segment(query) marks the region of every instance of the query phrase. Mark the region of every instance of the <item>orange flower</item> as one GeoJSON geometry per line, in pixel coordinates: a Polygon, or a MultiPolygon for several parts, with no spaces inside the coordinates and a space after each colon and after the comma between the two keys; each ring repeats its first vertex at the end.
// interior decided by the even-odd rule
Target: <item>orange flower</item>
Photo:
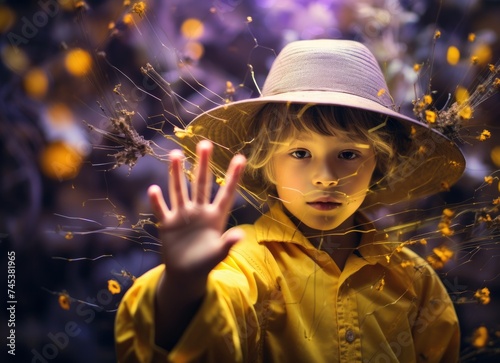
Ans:
{"type": "Polygon", "coordinates": [[[68,294],[64,292],[59,294],[58,301],[61,308],[65,310],[69,310],[70,308],[70,299],[68,294]]]}
{"type": "Polygon", "coordinates": [[[491,299],[490,298],[490,292],[488,288],[486,287],[482,289],[478,289],[475,293],[474,296],[478,301],[481,304],[485,305],[489,303],[491,299]]]}
{"type": "Polygon", "coordinates": [[[406,260],[406,261],[401,262],[400,266],[404,268],[407,267],[411,267],[415,266],[415,262],[406,260]]]}
{"type": "Polygon", "coordinates": [[[433,249],[433,254],[429,255],[426,259],[429,264],[435,269],[439,269],[443,268],[446,263],[453,257],[454,253],[453,251],[448,248],[449,247],[442,245],[444,246],[437,247],[433,249]]]}
{"type": "Polygon", "coordinates": [[[134,3],[132,7],[132,11],[133,13],[137,13],[141,18],[145,15],[146,6],[145,2],[141,1],[134,3]]]}
{"type": "Polygon", "coordinates": [[[493,82],[493,86],[500,89],[500,78],[495,78],[495,80],[493,82]]]}
{"type": "Polygon", "coordinates": [[[472,341],[472,345],[476,348],[481,348],[485,347],[489,339],[489,336],[487,328],[483,326],[481,326],[475,330],[473,334],[472,341]]]}
{"type": "Polygon", "coordinates": [[[121,292],[121,287],[119,283],[115,280],[114,279],[110,279],[109,281],[108,279],[108,289],[113,295],[118,294],[121,292]]]}
{"type": "Polygon", "coordinates": [[[442,213],[444,214],[442,215],[449,218],[453,217],[454,213],[451,209],[445,208],[447,209],[444,209],[442,213]]]}

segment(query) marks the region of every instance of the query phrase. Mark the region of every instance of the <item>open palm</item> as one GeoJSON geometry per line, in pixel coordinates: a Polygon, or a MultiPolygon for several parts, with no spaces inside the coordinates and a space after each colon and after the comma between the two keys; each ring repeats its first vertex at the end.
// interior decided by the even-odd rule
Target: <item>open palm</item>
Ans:
{"type": "Polygon", "coordinates": [[[209,161],[213,146],[209,141],[202,141],[197,146],[198,161],[190,197],[182,168],[184,156],[181,151],[175,150],[170,153],[171,165],[171,173],[169,181],[169,189],[170,207],[168,207],[158,186],[152,185],[148,191],[154,212],[159,222],[160,237],[162,242],[163,261],[166,265],[167,275],[171,278],[179,278],[185,281],[206,277],[213,267],[225,258],[229,250],[242,236],[242,232],[236,229],[224,234],[229,212],[233,202],[236,190],[236,186],[245,164],[245,158],[239,154],[234,157],[228,169],[225,184],[220,188],[213,201],[209,200],[212,186],[212,177],[209,166],[209,161]]]}

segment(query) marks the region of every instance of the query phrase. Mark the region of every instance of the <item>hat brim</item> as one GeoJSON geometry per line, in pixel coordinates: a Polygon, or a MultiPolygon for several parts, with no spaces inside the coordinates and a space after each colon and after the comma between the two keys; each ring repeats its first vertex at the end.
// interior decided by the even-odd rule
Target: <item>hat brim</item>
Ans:
{"type": "MultiPolygon", "coordinates": [[[[271,103],[290,103],[328,105],[356,108],[384,115],[401,123],[405,128],[407,133],[415,144],[412,150],[418,150],[411,155],[402,155],[400,163],[390,178],[385,178],[378,183],[377,187],[368,193],[363,204],[364,208],[380,204],[392,204],[425,196],[446,190],[459,179],[465,168],[465,159],[459,148],[445,136],[425,124],[375,102],[352,94],[327,91],[302,91],[284,93],[239,101],[219,106],[197,116],[189,125],[194,136],[181,138],[181,143],[189,155],[194,157],[197,143],[205,138],[212,141],[215,145],[212,159],[214,172],[222,178],[232,157],[239,152],[251,141],[246,137],[250,122],[265,105],[271,103]]],[[[262,183],[243,176],[241,183],[243,187],[259,197],[262,193],[262,183]]]]}

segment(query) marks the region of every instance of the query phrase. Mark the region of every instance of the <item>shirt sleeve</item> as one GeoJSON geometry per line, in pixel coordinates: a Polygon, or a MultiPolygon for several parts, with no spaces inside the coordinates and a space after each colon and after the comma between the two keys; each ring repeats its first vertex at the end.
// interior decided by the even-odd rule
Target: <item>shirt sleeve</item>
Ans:
{"type": "Polygon", "coordinates": [[[263,310],[266,306],[259,301],[265,301],[268,283],[255,268],[254,261],[250,263],[235,251],[227,259],[216,267],[209,275],[206,294],[202,304],[173,350],[169,352],[155,345],[154,307],[156,285],[165,271],[164,265],[158,266],[137,279],[122,300],[117,315],[115,325],[115,337],[118,362],[231,362],[254,361],[254,356],[259,353],[260,327],[266,314],[263,310]]]}
{"type": "Polygon", "coordinates": [[[426,264],[421,267],[424,269],[420,293],[422,297],[420,308],[413,327],[413,335],[415,350],[417,357],[417,362],[434,363],[432,362],[454,363],[459,361],[460,343],[460,333],[458,319],[452,302],[443,284],[438,276],[432,268],[426,264]]]}

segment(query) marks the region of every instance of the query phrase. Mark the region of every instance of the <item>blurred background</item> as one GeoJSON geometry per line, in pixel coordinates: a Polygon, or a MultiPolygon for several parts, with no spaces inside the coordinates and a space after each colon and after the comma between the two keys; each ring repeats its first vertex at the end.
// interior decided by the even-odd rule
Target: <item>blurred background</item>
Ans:
{"type": "MultiPolygon", "coordinates": [[[[15,300],[15,356],[8,354],[10,339],[5,338],[1,354],[3,362],[110,362],[115,360],[113,341],[114,312],[124,292],[140,274],[159,263],[158,248],[145,190],[152,183],[166,186],[166,153],[176,145],[173,135],[184,136],[178,131],[203,110],[234,100],[257,96],[273,59],[285,44],[296,39],[341,38],[362,41],[376,54],[388,81],[396,105],[411,116],[413,100],[432,93],[434,110],[447,109],[449,94],[453,99],[459,86],[471,94],[472,115],[463,117],[461,131],[452,134],[466,155],[467,169],[459,183],[443,193],[410,206],[398,206],[402,213],[383,209],[378,216],[387,226],[410,221],[422,222],[419,230],[407,233],[436,236],[432,244],[415,249],[425,256],[434,256],[433,263],[456,304],[462,331],[462,361],[493,362],[500,358],[499,289],[500,285],[499,212],[500,126],[500,100],[491,75],[500,58],[500,0],[252,0],[163,0],[138,2],[123,0],[91,1],[43,0],[35,1],[0,1],[0,242],[2,271],[15,268],[15,286],[4,287],[1,337],[10,335],[8,301],[15,300]],[[439,225],[444,207],[454,211],[449,226],[457,232],[448,236],[439,225]],[[491,92],[473,93],[484,82],[489,82],[491,92]]],[[[250,222],[260,213],[241,197],[229,223],[250,222]]]]}

